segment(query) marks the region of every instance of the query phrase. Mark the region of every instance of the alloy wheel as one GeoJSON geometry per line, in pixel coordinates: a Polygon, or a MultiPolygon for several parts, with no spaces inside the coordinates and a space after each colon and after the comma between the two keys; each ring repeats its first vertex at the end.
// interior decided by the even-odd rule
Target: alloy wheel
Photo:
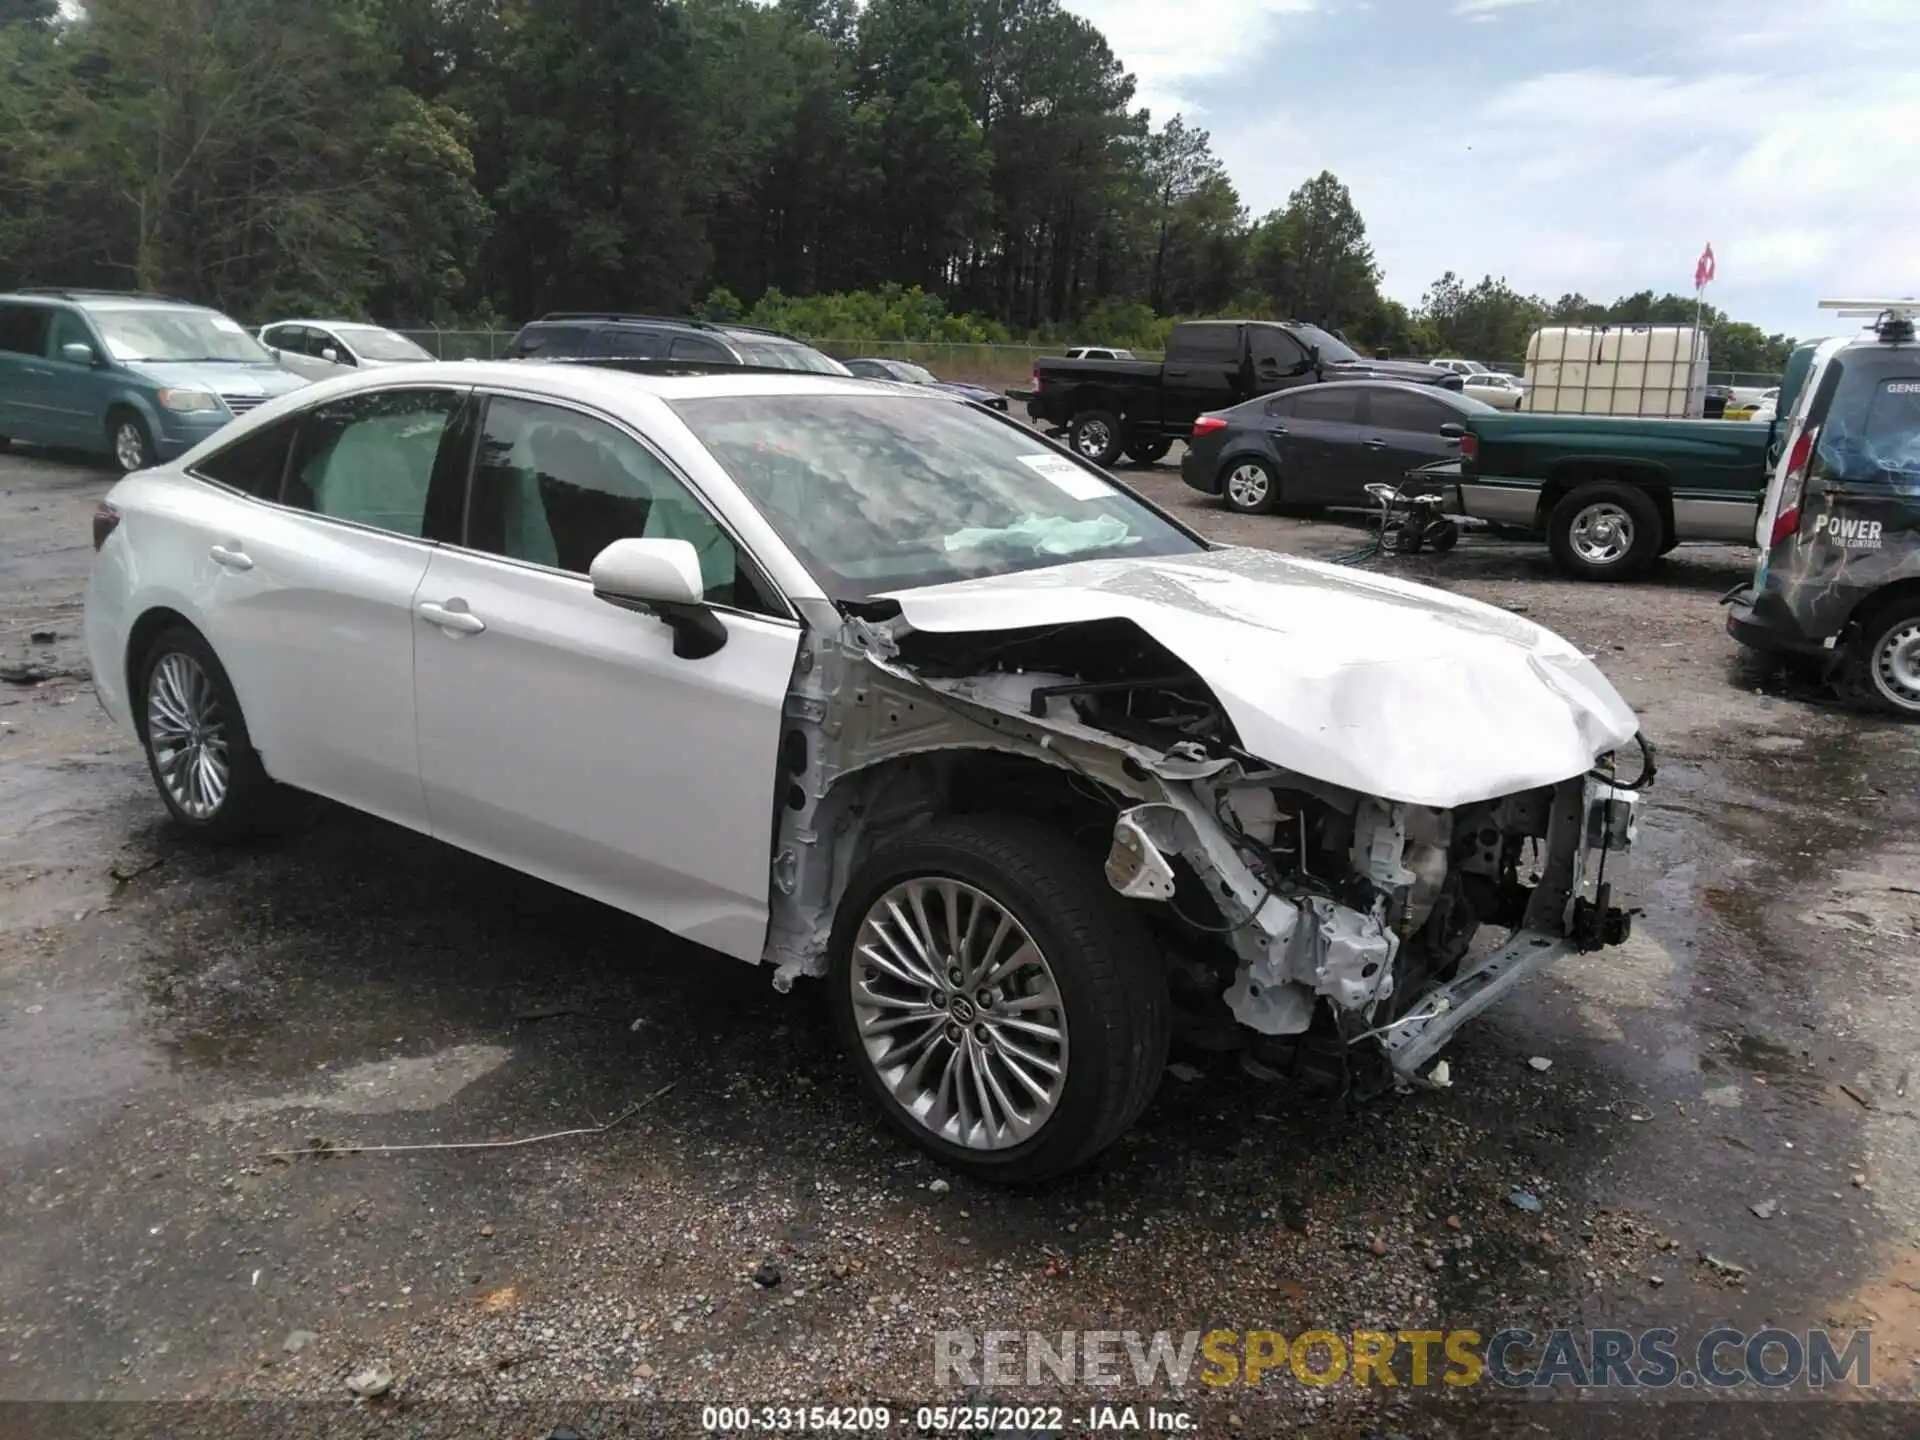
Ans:
{"type": "Polygon", "coordinates": [[[114,448],[116,459],[123,469],[130,472],[145,468],[148,463],[145,439],[137,423],[127,418],[117,425],[114,436],[114,448]]]}
{"type": "Polygon", "coordinates": [[[1106,452],[1112,443],[1111,431],[1103,421],[1091,420],[1082,424],[1076,432],[1074,439],[1075,448],[1083,457],[1097,462],[1106,452]]]}
{"type": "Polygon", "coordinates": [[[1235,468],[1228,476],[1226,487],[1228,497],[1233,504],[1244,509],[1252,509],[1264,503],[1267,497],[1270,482],[1266,470],[1257,464],[1247,463],[1235,468]]]}
{"type": "Polygon", "coordinates": [[[161,658],[150,673],[147,700],[147,734],[156,772],[169,797],[183,814],[196,821],[212,819],[226,799],[231,779],[226,716],[212,679],[192,656],[174,650],[161,658]]]}
{"type": "Polygon", "coordinates": [[[1569,528],[1569,538],[1573,551],[1582,560],[1597,567],[1618,563],[1631,551],[1634,540],[1634,520],[1623,507],[1609,501],[1599,501],[1584,508],[1575,515],[1569,528]]]}
{"type": "Polygon", "coordinates": [[[1069,1039],[1063,1000],[1047,959],[1021,923],[986,892],[954,878],[928,876],[902,881],[878,896],[857,931],[848,983],[860,1045],[893,1100],[925,1131],[972,1150],[1003,1150],[1033,1137],[1056,1112],[1066,1083],[1069,1039]]]}

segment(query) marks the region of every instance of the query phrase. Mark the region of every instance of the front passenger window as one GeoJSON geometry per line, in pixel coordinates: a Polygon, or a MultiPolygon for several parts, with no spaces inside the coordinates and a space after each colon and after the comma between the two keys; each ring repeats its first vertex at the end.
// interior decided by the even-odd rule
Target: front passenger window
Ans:
{"type": "Polygon", "coordinates": [[[415,538],[423,534],[428,493],[441,439],[463,397],[452,390],[387,390],[357,395],[320,406],[305,416],[282,502],[293,507],[415,538]]]}
{"type": "Polygon", "coordinates": [[[652,452],[609,424],[561,407],[499,395],[488,402],[469,500],[467,545],[480,550],[584,576],[604,547],[622,538],[673,538],[691,542],[698,556],[707,601],[772,614],[729,537],[703,505],[652,452]]]}

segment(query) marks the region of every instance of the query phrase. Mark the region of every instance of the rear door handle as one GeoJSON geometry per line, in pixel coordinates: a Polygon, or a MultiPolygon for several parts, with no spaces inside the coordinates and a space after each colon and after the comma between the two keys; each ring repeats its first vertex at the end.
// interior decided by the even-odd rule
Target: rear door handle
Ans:
{"type": "Polygon", "coordinates": [[[486,629],[485,623],[465,607],[464,601],[453,600],[444,605],[432,602],[421,602],[417,607],[417,614],[429,623],[450,633],[465,634],[478,634],[486,629]]]}
{"type": "Polygon", "coordinates": [[[222,567],[236,571],[245,571],[253,568],[254,562],[239,548],[216,544],[209,549],[210,558],[222,567]]]}

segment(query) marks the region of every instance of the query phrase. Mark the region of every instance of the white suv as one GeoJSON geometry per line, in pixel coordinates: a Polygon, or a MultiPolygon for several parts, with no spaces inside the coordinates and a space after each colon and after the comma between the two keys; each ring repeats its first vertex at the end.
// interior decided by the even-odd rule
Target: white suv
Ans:
{"type": "Polygon", "coordinates": [[[1260,1065],[1349,1083],[1434,1080],[1434,1053],[1459,1023],[1553,958],[1623,938],[1626,916],[1610,904],[1604,856],[1631,841],[1632,796],[1606,779],[1613,749],[1636,739],[1635,716],[1575,646],[1511,613],[1404,582],[1259,551],[1214,548],[1097,470],[1014,422],[942,395],[813,374],[656,377],[578,366],[435,364],[330,380],[260,409],[175,462],[122,480],[100,508],[84,629],[100,699],[143,745],[162,801],[188,832],[232,842],[276,820],[288,790],[314,792],[609,903],[739,961],[767,964],[778,987],[822,975],[844,1046],[891,1121],[942,1158],[992,1177],[1029,1180],[1078,1166],[1126,1129],[1155,1092],[1177,1008],[1235,1036],[1260,1065]],[[1509,933],[1469,955],[1483,924],[1509,933]]]}

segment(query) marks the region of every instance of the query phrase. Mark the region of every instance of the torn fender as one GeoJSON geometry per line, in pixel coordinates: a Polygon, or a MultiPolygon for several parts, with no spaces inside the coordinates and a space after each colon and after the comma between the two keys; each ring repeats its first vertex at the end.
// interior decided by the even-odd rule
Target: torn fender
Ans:
{"type": "Polygon", "coordinates": [[[1631,709],[1592,663],[1564,638],[1504,610],[1409,582],[1264,551],[1221,549],[1190,556],[1093,560],[893,593],[908,627],[927,632],[990,632],[1118,619],[1131,621],[1191,667],[1218,697],[1246,749],[1272,764],[1368,795],[1441,809],[1555,783],[1583,772],[1601,755],[1630,741],[1639,727],[1631,709]]]}

